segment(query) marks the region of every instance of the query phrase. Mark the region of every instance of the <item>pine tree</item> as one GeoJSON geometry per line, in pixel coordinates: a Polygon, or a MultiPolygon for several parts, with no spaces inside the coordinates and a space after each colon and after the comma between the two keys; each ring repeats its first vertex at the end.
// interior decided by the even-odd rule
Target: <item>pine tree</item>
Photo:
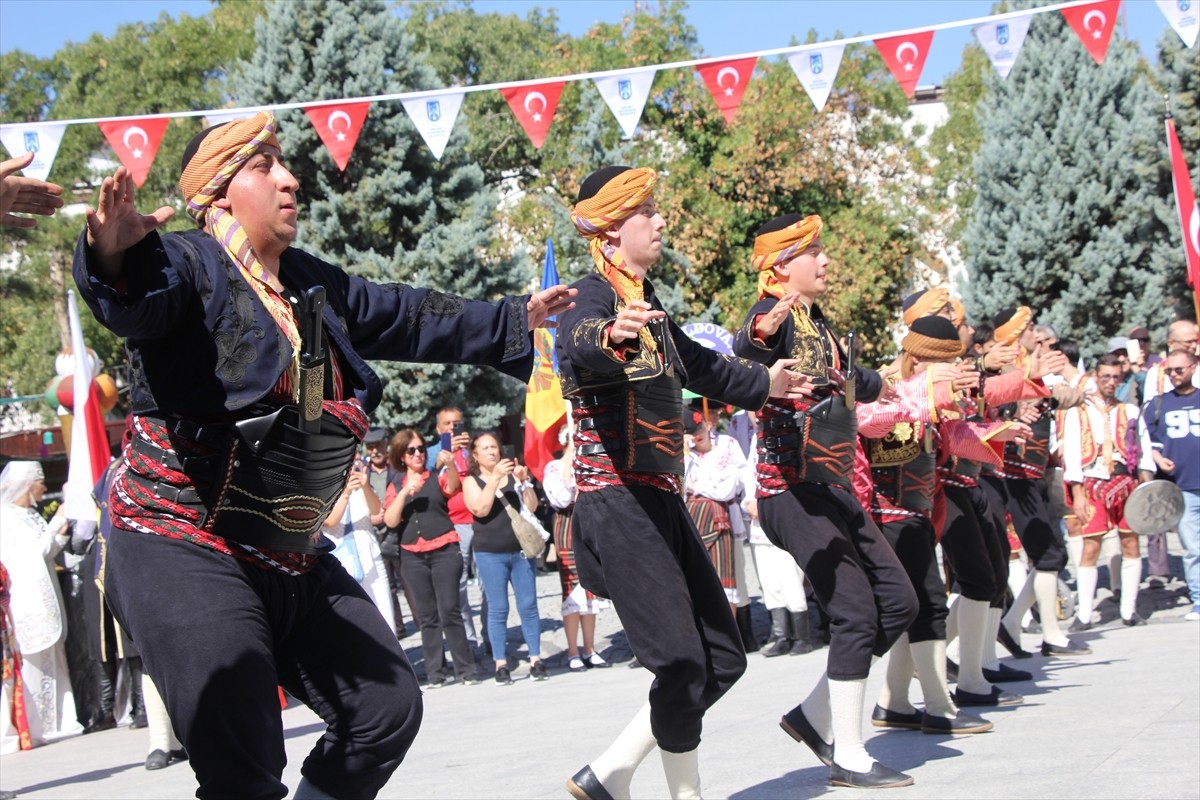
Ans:
{"type": "Polygon", "coordinates": [[[1160,331],[1185,300],[1183,276],[1167,227],[1171,214],[1168,164],[1164,157],[1161,105],[1134,44],[1114,38],[1103,66],[1095,64],[1059,13],[1037,14],[1013,72],[1003,82],[993,73],[985,78],[989,100],[978,108],[982,144],[974,165],[978,187],[972,217],[964,234],[969,254],[968,306],[974,315],[989,316],[1009,305],[1026,304],[1034,308],[1039,321],[1053,324],[1062,336],[1077,339],[1086,354],[1101,352],[1107,338],[1140,323],[1160,331]]]}
{"type": "MultiPolygon", "coordinates": [[[[290,168],[299,180],[303,219],[298,245],[371,280],[423,286],[485,300],[527,291],[540,274],[526,252],[508,253],[496,244],[496,195],[484,186],[482,170],[469,158],[461,119],[440,162],[433,157],[398,101],[373,104],[346,170],[340,173],[302,110],[279,113],[280,140],[290,168]]],[[[402,22],[382,0],[341,0],[307,5],[301,15],[287,2],[274,2],[256,26],[256,51],[231,83],[239,106],[361,96],[440,88],[438,77],[415,50],[402,22]]],[[[384,401],[375,413],[375,422],[393,428],[408,424],[427,431],[437,408],[447,403],[463,406],[475,431],[492,426],[523,402],[524,386],[492,369],[441,365],[409,365],[381,362],[372,364],[385,382],[384,401]]]]}
{"type": "Polygon", "coordinates": [[[1174,30],[1167,28],[1160,38],[1158,51],[1160,70],[1161,92],[1169,98],[1171,110],[1183,152],[1188,160],[1193,186],[1200,189],[1200,45],[1187,49],[1174,30]]]}

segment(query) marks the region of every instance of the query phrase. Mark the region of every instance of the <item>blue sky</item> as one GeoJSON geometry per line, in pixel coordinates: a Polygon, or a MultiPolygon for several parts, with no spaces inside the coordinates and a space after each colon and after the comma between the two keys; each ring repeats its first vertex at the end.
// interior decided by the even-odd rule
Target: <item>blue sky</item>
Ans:
{"type": "MultiPolygon", "coordinates": [[[[692,0],[686,15],[697,29],[704,55],[719,56],[787,46],[792,40],[803,41],[809,29],[816,29],[819,40],[832,39],[837,35],[873,34],[988,15],[993,0],[736,0],[692,0]]],[[[83,41],[95,32],[110,36],[121,23],[154,20],[162,13],[204,15],[212,8],[207,0],[0,0],[0,53],[19,48],[40,56],[50,56],[68,41],[83,41]]],[[[632,0],[548,0],[540,3],[517,0],[476,0],[477,11],[525,14],[531,7],[553,8],[558,12],[560,29],[575,36],[584,33],[595,21],[618,22],[633,6],[632,0]]],[[[1138,41],[1147,57],[1154,58],[1156,40],[1168,26],[1153,0],[1127,0],[1122,4],[1124,25],[1128,36],[1138,41]]],[[[936,32],[921,84],[938,83],[959,66],[961,52],[971,39],[969,27],[936,32]]]]}

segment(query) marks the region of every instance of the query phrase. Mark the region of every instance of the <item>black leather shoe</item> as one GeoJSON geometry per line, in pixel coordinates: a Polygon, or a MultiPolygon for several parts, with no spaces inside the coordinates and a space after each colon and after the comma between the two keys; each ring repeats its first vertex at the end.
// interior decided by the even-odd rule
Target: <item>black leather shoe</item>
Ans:
{"type": "Polygon", "coordinates": [[[129,726],[132,729],[140,729],[148,727],[148,721],[144,712],[134,715],[129,726]]]}
{"type": "Polygon", "coordinates": [[[990,731],[994,727],[992,723],[961,711],[953,718],[938,717],[924,714],[920,731],[929,734],[975,734],[990,731]]]}
{"type": "Polygon", "coordinates": [[[1031,658],[1033,654],[1023,649],[1018,641],[1011,636],[1004,625],[1001,625],[998,631],[997,640],[1014,658],[1021,659],[1031,658]]]}
{"type": "Polygon", "coordinates": [[[186,750],[182,749],[166,751],[157,748],[148,755],[145,764],[145,769],[150,770],[156,770],[164,768],[172,764],[187,760],[187,755],[186,750]]]}
{"type": "Polygon", "coordinates": [[[108,714],[99,717],[93,720],[84,728],[83,733],[86,734],[113,729],[117,727],[117,723],[113,715],[108,714]]]}
{"type": "Polygon", "coordinates": [[[865,788],[887,788],[900,787],[912,785],[914,781],[912,777],[885,766],[878,762],[874,762],[869,772],[864,773],[847,770],[835,764],[831,764],[830,784],[834,786],[865,788]]]}
{"type": "Polygon", "coordinates": [[[1140,616],[1135,611],[1131,617],[1122,619],[1123,624],[1128,627],[1142,626],[1147,624],[1147,620],[1140,616]]]}
{"type": "Polygon", "coordinates": [[[804,716],[801,706],[797,706],[782,717],[779,726],[794,739],[806,745],[824,765],[833,767],[833,746],[822,739],[804,716]]]}
{"type": "Polygon", "coordinates": [[[590,765],[586,765],[567,781],[566,787],[570,795],[577,800],[613,800],[612,796],[603,786],[591,769],[590,765]]]}
{"type": "Polygon", "coordinates": [[[899,712],[887,709],[877,704],[871,714],[872,726],[882,728],[897,728],[915,730],[921,730],[924,713],[917,711],[910,713],[899,712]]]}
{"type": "Polygon", "coordinates": [[[1014,669],[1000,662],[998,669],[983,668],[982,673],[986,681],[993,684],[999,683],[1025,681],[1029,681],[1033,680],[1033,674],[1027,671],[1014,669]]]}
{"type": "Polygon", "coordinates": [[[1069,627],[1068,632],[1076,632],[1074,633],[1090,631],[1093,627],[1093,623],[1089,622],[1082,622],[1076,616],[1069,627]]]}
{"type": "Polygon", "coordinates": [[[1061,646],[1043,642],[1041,646],[1041,652],[1043,656],[1074,656],[1091,654],[1092,650],[1086,646],[1068,639],[1067,645],[1061,646]]]}
{"type": "Polygon", "coordinates": [[[1024,702],[1024,698],[1020,695],[1003,690],[998,687],[993,686],[990,693],[984,694],[971,693],[959,688],[954,692],[954,702],[961,707],[990,707],[1019,705],[1024,702]]]}

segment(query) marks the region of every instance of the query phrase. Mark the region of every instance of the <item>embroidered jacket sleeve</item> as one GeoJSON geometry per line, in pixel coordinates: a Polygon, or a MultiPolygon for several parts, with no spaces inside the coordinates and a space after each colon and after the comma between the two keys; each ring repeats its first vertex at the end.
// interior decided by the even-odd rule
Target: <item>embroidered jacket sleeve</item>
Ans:
{"type": "Polygon", "coordinates": [[[1022,370],[1013,369],[994,376],[988,376],[984,381],[984,397],[987,407],[993,407],[1021,400],[1039,399],[1050,396],[1051,390],[1040,382],[1033,381],[1027,378],[1022,370]]]}
{"type": "Polygon", "coordinates": [[[941,424],[941,446],[946,454],[986,464],[999,468],[1003,464],[1001,443],[991,443],[992,437],[1011,426],[1010,422],[981,422],[966,420],[948,420],[941,424]]]}
{"type": "Polygon", "coordinates": [[[919,373],[897,383],[893,387],[897,393],[898,398],[886,402],[877,400],[873,402],[856,404],[856,410],[859,434],[869,439],[876,439],[885,436],[896,423],[909,421],[928,424],[938,422],[938,410],[954,410],[956,403],[951,384],[946,381],[933,383],[927,374],[919,373]]]}

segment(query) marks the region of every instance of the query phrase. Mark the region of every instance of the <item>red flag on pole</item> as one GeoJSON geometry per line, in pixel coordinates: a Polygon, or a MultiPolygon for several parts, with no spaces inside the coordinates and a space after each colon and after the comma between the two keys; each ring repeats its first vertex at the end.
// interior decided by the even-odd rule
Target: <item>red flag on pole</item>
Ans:
{"type": "Polygon", "coordinates": [[[1173,119],[1169,114],[1166,119],[1166,130],[1172,165],[1172,176],[1177,209],[1179,216],[1184,244],[1188,284],[1193,290],[1195,307],[1200,315],[1200,207],[1198,207],[1185,158],[1175,130],[1173,119]]]}
{"type": "Polygon", "coordinates": [[[757,60],[757,56],[748,58],[716,62],[698,66],[697,70],[705,82],[718,107],[729,124],[733,122],[755,67],[757,60]]]}
{"type": "Polygon", "coordinates": [[[884,61],[908,97],[912,98],[928,55],[934,31],[930,30],[916,33],[878,39],[874,41],[884,61]]]}
{"type": "Polygon", "coordinates": [[[536,148],[540,149],[543,145],[557,107],[565,82],[560,81],[533,85],[505,88],[500,90],[510,108],[536,148]]]}
{"type": "Polygon", "coordinates": [[[91,492],[110,462],[109,443],[97,392],[92,385],[94,375],[84,341],[74,291],[68,291],[68,318],[74,361],[71,447],[68,466],[68,476],[64,491],[65,513],[69,519],[93,519],[96,512],[91,492]]]}
{"type": "Polygon", "coordinates": [[[169,120],[168,116],[155,118],[127,121],[113,121],[97,123],[122,165],[129,169],[137,187],[142,187],[154,160],[169,120]]]}
{"type": "Polygon", "coordinates": [[[1103,64],[1118,16],[1120,0],[1102,0],[1093,4],[1068,8],[1062,10],[1065,19],[1079,37],[1085,48],[1098,64],[1103,64]]]}
{"type": "Polygon", "coordinates": [[[368,102],[308,107],[304,109],[322,141],[340,170],[344,171],[360,134],[364,121],[370,106],[368,102]]]}

